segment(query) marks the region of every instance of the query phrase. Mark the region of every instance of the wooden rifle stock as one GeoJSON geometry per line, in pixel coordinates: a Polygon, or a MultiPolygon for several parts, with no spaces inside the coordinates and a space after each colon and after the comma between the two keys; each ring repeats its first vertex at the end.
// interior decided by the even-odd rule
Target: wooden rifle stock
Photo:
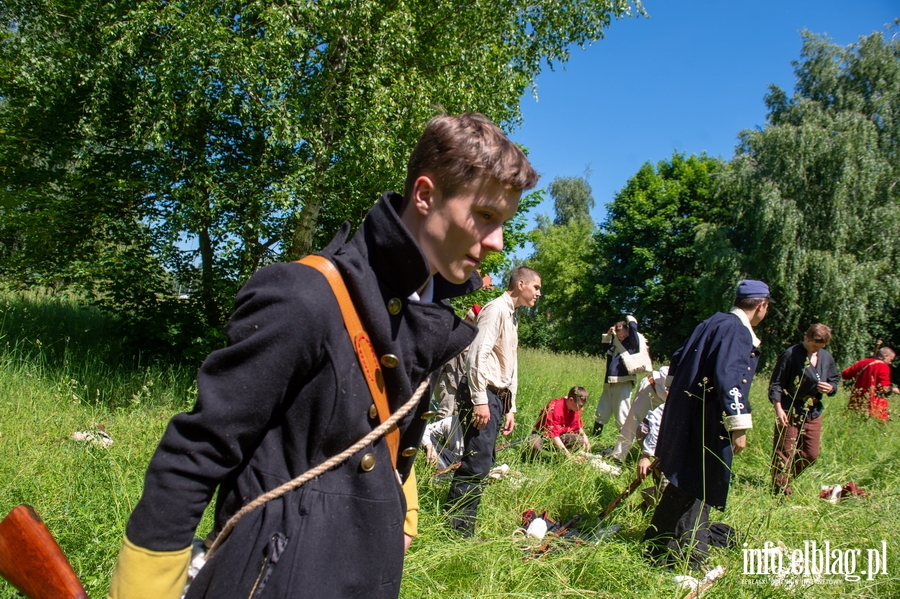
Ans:
{"type": "Polygon", "coordinates": [[[502,451],[508,448],[519,444],[524,442],[530,438],[528,437],[522,437],[524,438],[517,439],[497,446],[495,451],[498,452],[502,451]]]}
{"type": "Polygon", "coordinates": [[[461,467],[461,462],[454,462],[447,467],[443,469],[438,470],[435,474],[436,477],[452,472],[453,472],[461,467]]]}
{"type": "Polygon", "coordinates": [[[77,576],[47,527],[31,506],[23,504],[16,507],[0,523],[0,575],[29,599],[89,599],[77,576]]]}
{"type": "MultiPolygon", "coordinates": [[[[618,506],[620,502],[629,496],[640,486],[644,479],[636,477],[634,481],[619,495],[612,501],[600,515],[600,519],[604,518],[618,506]]],[[[651,472],[658,467],[659,458],[654,458],[648,470],[651,472]]]]}

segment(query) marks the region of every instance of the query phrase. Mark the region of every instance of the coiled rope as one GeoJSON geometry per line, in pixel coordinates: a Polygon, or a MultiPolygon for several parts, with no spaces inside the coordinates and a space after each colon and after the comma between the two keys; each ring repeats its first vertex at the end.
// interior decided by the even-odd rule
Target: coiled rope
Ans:
{"type": "Polygon", "coordinates": [[[290,481],[260,496],[243,507],[230,518],[214,541],[206,556],[207,561],[229,535],[239,520],[245,515],[266,502],[278,498],[299,487],[310,480],[343,463],[353,455],[374,441],[383,436],[416,406],[428,386],[430,381],[426,379],[419,386],[411,398],[387,419],[358,441],[345,450],[290,481]]]}

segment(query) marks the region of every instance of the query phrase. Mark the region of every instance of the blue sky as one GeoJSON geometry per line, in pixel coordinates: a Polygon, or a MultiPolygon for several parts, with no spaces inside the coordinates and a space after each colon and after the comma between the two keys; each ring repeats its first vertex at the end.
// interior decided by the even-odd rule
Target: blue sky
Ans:
{"type": "MultiPolygon", "coordinates": [[[[836,1],[832,0],[761,0],[738,2],[731,0],[645,0],[649,18],[631,18],[612,22],[605,38],[584,50],[575,49],[569,62],[541,74],[537,80],[537,102],[530,93],[522,99],[523,124],[510,138],[528,147],[531,161],[542,177],[538,187],[545,187],[557,176],[582,176],[588,164],[593,172],[588,179],[597,205],[591,214],[599,224],[605,216],[604,207],[645,162],[655,163],[671,156],[674,151],[732,158],[739,131],[764,126],[766,110],[763,100],[769,84],[777,85],[792,95],[795,81],[792,61],[800,60],[801,30],[827,34],[833,43],[847,45],[900,17],[900,2],[881,0],[836,1]]],[[[532,211],[531,222],[538,213],[552,214],[552,199],[532,211]]]]}

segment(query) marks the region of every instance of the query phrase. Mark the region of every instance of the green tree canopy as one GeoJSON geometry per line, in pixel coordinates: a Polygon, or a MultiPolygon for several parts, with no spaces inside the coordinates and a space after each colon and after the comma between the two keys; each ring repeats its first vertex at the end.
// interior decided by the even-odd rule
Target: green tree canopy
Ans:
{"type": "Polygon", "coordinates": [[[541,219],[539,227],[532,232],[533,253],[527,264],[542,274],[542,296],[538,302],[539,314],[535,316],[542,318],[541,331],[541,346],[548,349],[582,352],[592,352],[598,349],[602,332],[597,326],[595,298],[590,285],[596,265],[596,256],[593,239],[594,227],[589,219],[577,218],[566,224],[550,224],[547,219],[541,219]]]}
{"type": "Polygon", "coordinates": [[[762,335],[769,361],[785,346],[798,342],[808,326],[818,321],[834,327],[833,351],[839,361],[848,362],[870,353],[875,337],[896,335],[900,302],[900,184],[900,43],[877,31],[844,48],[830,43],[824,38],[804,32],[803,59],[794,65],[798,83],[792,99],[774,85],[766,99],[770,111],[765,129],[742,132],[740,145],[723,189],[728,201],[733,201],[739,212],[739,226],[718,234],[730,240],[739,273],[768,282],[778,302],[762,325],[762,335]]]}
{"type": "Polygon", "coordinates": [[[555,215],[553,225],[566,225],[577,219],[581,219],[591,222],[590,212],[595,203],[590,186],[586,178],[578,176],[572,177],[565,177],[557,176],[548,187],[549,194],[553,198],[555,215]]]}
{"type": "Polygon", "coordinates": [[[455,3],[326,0],[312,3],[216,2],[189,0],[180,3],[11,0],[1,8],[6,26],[0,50],[0,121],[5,134],[0,142],[0,208],[3,212],[2,238],[16,241],[4,258],[5,273],[29,280],[65,277],[86,282],[107,306],[148,317],[156,306],[196,309],[209,327],[218,328],[236,289],[258,267],[273,260],[296,258],[320,246],[345,218],[357,223],[382,190],[401,187],[408,155],[426,121],[441,107],[448,112],[481,111],[509,130],[520,122],[519,99],[543,67],[567,60],[570,46],[583,46],[601,38],[612,19],[643,10],[640,3],[623,0],[507,1],[455,3]],[[175,285],[191,290],[189,301],[174,304],[167,299],[175,285]],[[47,222],[59,225],[59,235],[51,235],[47,222]]]}
{"type": "MultiPolygon", "coordinates": [[[[668,357],[689,335],[695,325],[706,316],[697,300],[697,287],[703,273],[698,262],[694,236],[697,228],[705,223],[718,223],[730,220],[728,208],[714,192],[716,179],[725,166],[724,162],[704,155],[687,157],[677,152],[654,165],[646,163],[607,206],[607,218],[596,235],[597,250],[605,267],[596,270],[593,286],[607,306],[596,309],[615,318],[622,314],[634,314],[647,338],[654,358],[668,357]]],[[[606,322],[607,329],[614,322],[606,322]]]]}

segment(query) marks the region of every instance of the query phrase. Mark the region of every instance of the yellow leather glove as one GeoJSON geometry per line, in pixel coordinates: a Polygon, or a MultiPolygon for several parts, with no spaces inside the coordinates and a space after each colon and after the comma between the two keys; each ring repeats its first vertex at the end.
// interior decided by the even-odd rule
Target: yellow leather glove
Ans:
{"type": "Polygon", "coordinates": [[[154,551],[137,546],[125,537],[112,578],[107,599],[181,599],[187,579],[188,569],[191,558],[191,546],[181,550],[168,552],[154,551]]]}
{"type": "Polygon", "coordinates": [[[415,471],[414,467],[412,467],[406,480],[402,487],[406,498],[407,510],[404,525],[404,533],[411,537],[417,536],[417,529],[419,505],[415,471]]]}

